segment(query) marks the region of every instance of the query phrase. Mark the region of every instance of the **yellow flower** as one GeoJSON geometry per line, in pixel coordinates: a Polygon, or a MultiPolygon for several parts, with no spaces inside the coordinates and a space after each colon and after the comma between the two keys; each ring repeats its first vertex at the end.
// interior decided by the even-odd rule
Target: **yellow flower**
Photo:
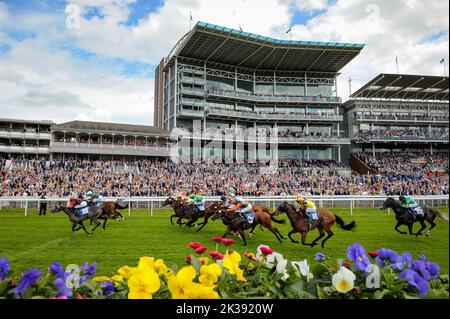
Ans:
{"type": "Polygon", "coordinates": [[[125,279],[129,279],[137,269],[136,267],[122,266],[118,271],[119,275],[120,275],[125,279]]]}
{"type": "Polygon", "coordinates": [[[173,273],[173,270],[167,267],[165,264],[163,259],[157,259],[154,264],[154,268],[156,272],[158,272],[159,275],[163,275],[167,276],[173,273]]]}
{"type": "Polygon", "coordinates": [[[202,285],[210,287],[210,286],[214,286],[218,279],[218,276],[220,276],[222,272],[222,268],[216,263],[213,263],[215,264],[201,266],[199,280],[202,285]]]}
{"type": "Polygon", "coordinates": [[[124,279],[123,276],[119,275],[114,275],[110,280],[115,284],[117,285],[118,284],[122,283],[124,279]]]}
{"type": "Polygon", "coordinates": [[[236,276],[236,278],[240,281],[246,281],[246,277],[243,277],[243,272],[239,267],[239,262],[241,261],[241,257],[240,254],[235,251],[234,251],[230,254],[228,250],[225,257],[223,260],[223,265],[228,272],[229,273],[236,276]]]}
{"type": "Polygon", "coordinates": [[[200,284],[194,283],[193,289],[189,292],[188,298],[195,299],[218,299],[219,297],[218,293],[212,289],[214,288],[212,287],[207,287],[200,284]]]}
{"type": "Polygon", "coordinates": [[[198,259],[201,265],[207,265],[209,262],[209,258],[207,257],[199,257],[198,259]]]}
{"type": "Polygon", "coordinates": [[[102,282],[106,280],[110,280],[110,278],[106,276],[98,276],[93,279],[96,281],[102,282]]]}
{"type": "Polygon", "coordinates": [[[154,268],[155,261],[153,257],[149,257],[145,256],[143,257],[141,257],[139,261],[138,266],[137,268],[142,271],[149,268],[151,269],[155,269],[154,268]]]}
{"type": "Polygon", "coordinates": [[[171,291],[172,298],[177,299],[187,299],[197,287],[196,285],[202,286],[193,282],[196,275],[196,269],[192,266],[187,266],[189,267],[184,267],[175,275],[170,276],[168,280],[168,286],[170,293],[171,291]]]}
{"type": "Polygon", "coordinates": [[[134,272],[132,276],[129,278],[128,283],[129,290],[128,297],[130,299],[151,299],[153,294],[154,293],[159,290],[160,286],[160,280],[158,274],[153,270],[146,270],[145,272],[139,271],[134,272]]]}

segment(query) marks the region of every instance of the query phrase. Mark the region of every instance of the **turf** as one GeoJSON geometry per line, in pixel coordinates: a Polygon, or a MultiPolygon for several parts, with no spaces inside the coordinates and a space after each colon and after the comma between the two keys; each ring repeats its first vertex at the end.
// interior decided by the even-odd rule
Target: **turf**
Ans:
{"type": "MultiPolygon", "coordinates": [[[[34,267],[44,270],[54,261],[60,261],[63,265],[97,261],[98,269],[97,274],[110,275],[121,265],[136,265],[140,256],[153,256],[164,259],[169,265],[176,264],[181,265],[184,261],[185,256],[193,251],[187,246],[190,241],[199,241],[210,249],[215,249],[215,245],[210,238],[217,235],[222,235],[225,228],[220,221],[211,222],[200,231],[172,226],[169,221],[170,210],[155,210],[153,217],[147,210],[133,210],[129,219],[123,221],[109,220],[105,231],[99,227],[93,236],[89,238],[83,231],[71,232],[71,224],[66,216],[61,213],[38,217],[36,211],[30,210],[26,218],[22,210],[14,209],[1,209],[0,214],[0,257],[8,257],[17,277],[25,270],[34,267]]],[[[356,231],[347,232],[334,227],[335,236],[330,239],[324,250],[318,246],[313,248],[292,243],[286,239],[281,245],[270,232],[259,230],[246,248],[235,236],[237,243],[231,246],[240,252],[247,251],[254,251],[259,244],[266,244],[291,260],[313,259],[316,252],[321,251],[334,258],[345,257],[347,246],[360,241],[368,251],[383,248],[390,248],[401,253],[410,251],[415,259],[424,253],[429,261],[437,262],[441,267],[441,273],[449,273],[449,222],[437,218],[437,226],[431,233],[430,237],[402,235],[394,231],[395,220],[393,215],[376,209],[355,209],[351,217],[347,209],[330,209],[343,218],[346,223],[355,220],[357,225],[356,231]]],[[[276,225],[285,237],[290,229],[290,223],[284,225],[276,225]]],[[[308,235],[309,242],[317,236],[317,230],[308,235]]],[[[439,209],[448,215],[448,206],[439,209]]],[[[223,246],[218,249],[224,253],[223,246]]],[[[414,231],[420,226],[415,224],[414,231]]],[[[299,239],[299,233],[293,236],[299,239]]]]}

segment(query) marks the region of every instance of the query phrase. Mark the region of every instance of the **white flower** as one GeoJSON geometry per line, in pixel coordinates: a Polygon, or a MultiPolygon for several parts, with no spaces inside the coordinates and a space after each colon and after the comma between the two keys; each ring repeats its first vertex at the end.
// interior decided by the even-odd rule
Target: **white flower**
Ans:
{"type": "Polygon", "coordinates": [[[306,259],[305,260],[298,262],[291,262],[293,268],[303,276],[307,278],[308,281],[313,278],[313,274],[311,273],[309,269],[309,265],[306,259]]]}
{"type": "MultiPolygon", "coordinates": [[[[285,259],[284,258],[282,255],[276,252],[271,253],[273,254],[267,255],[264,265],[268,268],[271,269],[275,266],[276,266],[285,259]]],[[[285,268],[287,263],[287,259],[284,267],[285,268]]]]}
{"type": "Polygon", "coordinates": [[[340,267],[339,271],[335,274],[332,277],[332,284],[335,289],[339,292],[344,293],[346,293],[354,288],[354,282],[356,278],[355,274],[351,271],[348,269],[344,267],[340,267]]]}

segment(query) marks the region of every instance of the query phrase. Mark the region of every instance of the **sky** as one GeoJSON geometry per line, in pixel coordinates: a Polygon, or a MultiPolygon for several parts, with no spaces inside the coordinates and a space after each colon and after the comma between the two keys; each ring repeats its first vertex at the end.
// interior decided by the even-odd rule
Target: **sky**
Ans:
{"type": "Polygon", "coordinates": [[[380,73],[397,73],[396,56],[400,73],[411,74],[444,75],[444,65],[440,62],[444,57],[448,76],[449,16],[449,1],[442,0],[205,0],[0,0],[0,118],[51,120],[58,123],[74,120],[85,120],[149,125],[153,123],[154,68],[190,28],[190,14],[194,23],[202,21],[255,33],[280,39],[305,40],[359,43],[367,44],[360,55],[342,69],[338,81],[338,93],[345,101],[349,94],[349,77],[352,93],[380,73]],[[291,27],[291,36],[285,32],[291,27]]]}

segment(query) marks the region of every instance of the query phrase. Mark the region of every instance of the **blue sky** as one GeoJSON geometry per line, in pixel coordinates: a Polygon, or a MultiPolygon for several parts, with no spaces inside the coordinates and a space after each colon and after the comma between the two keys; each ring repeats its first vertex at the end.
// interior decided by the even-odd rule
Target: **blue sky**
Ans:
{"type": "Polygon", "coordinates": [[[154,68],[189,29],[189,15],[191,11],[195,22],[199,20],[238,29],[240,23],[245,31],[288,40],[286,30],[292,25],[291,40],[308,40],[365,43],[365,48],[359,57],[342,70],[338,85],[338,92],[344,99],[348,93],[346,82],[352,76],[352,88],[356,89],[380,72],[395,72],[395,56],[398,55],[403,73],[443,74],[441,61],[444,56],[448,62],[448,0],[434,0],[426,3],[416,0],[294,0],[36,0],[0,0],[0,100],[3,116],[17,118],[28,116],[30,108],[39,108],[41,117],[59,122],[79,119],[151,124],[153,113],[154,68]],[[78,4],[81,13],[79,29],[67,29],[65,8],[68,3],[78,4]],[[374,5],[380,15],[375,18],[371,14],[374,5]],[[39,92],[40,100],[31,99],[35,91],[39,92]],[[402,16],[395,14],[401,9],[402,16]]]}

